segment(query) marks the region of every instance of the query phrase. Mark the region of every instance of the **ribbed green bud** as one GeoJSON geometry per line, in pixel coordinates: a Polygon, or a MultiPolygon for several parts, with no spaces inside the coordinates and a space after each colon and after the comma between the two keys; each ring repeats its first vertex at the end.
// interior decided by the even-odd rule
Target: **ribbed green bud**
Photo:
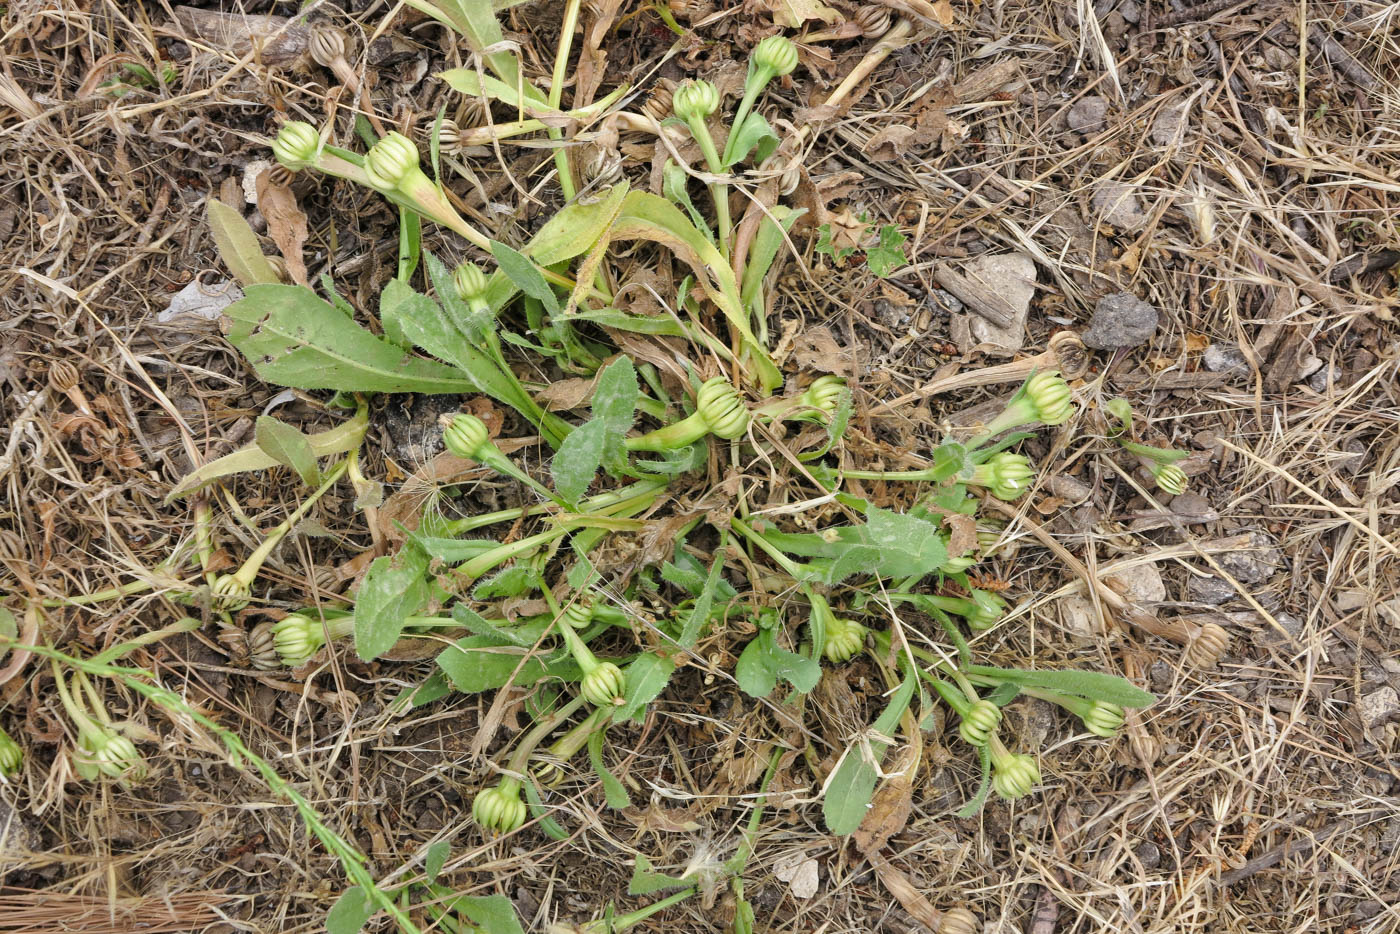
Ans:
{"type": "Polygon", "coordinates": [[[307,663],[318,652],[325,642],[325,634],[321,622],[302,614],[292,614],[273,624],[273,642],[278,656],[282,664],[290,668],[298,668],[307,663]]]}
{"type": "Polygon", "coordinates": [[[1163,492],[1172,496],[1181,495],[1189,488],[1189,479],[1183,470],[1175,464],[1160,464],[1148,460],[1149,469],[1152,473],[1157,487],[1163,492]]]}
{"type": "Polygon", "coordinates": [[[946,559],[940,569],[944,574],[950,575],[964,572],[977,563],[978,558],[972,552],[964,555],[946,559]]]}
{"type": "Polygon", "coordinates": [[[623,671],[613,662],[602,662],[585,674],[580,683],[580,694],[589,703],[596,707],[620,706],[624,701],[626,692],[626,677],[623,671]]]}
{"type": "Polygon", "coordinates": [[[1083,712],[1081,718],[1086,729],[1090,732],[1105,738],[1113,738],[1124,723],[1124,709],[1119,705],[1093,700],[1083,712]]]}
{"type": "Polygon", "coordinates": [[[768,72],[774,77],[789,75],[798,65],[798,49],[792,41],[781,35],[773,35],[759,42],[752,54],[755,67],[768,72]]]}
{"type": "Polygon", "coordinates": [[[749,426],[750,414],[738,392],[725,377],[715,377],[703,383],[697,394],[697,412],[709,427],[711,433],[722,439],[733,440],[743,435],[749,426]]]}
{"type": "Polygon", "coordinates": [[[1024,754],[1010,754],[993,760],[993,788],[1000,797],[1007,800],[1016,800],[1029,794],[1040,778],[1039,768],[1034,758],[1024,754]]]}
{"type": "Polygon", "coordinates": [[[1027,382],[1025,389],[1026,397],[1034,408],[1033,420],[1052,426],[1062,424],[1072,416],[1074,410],[1072,404],[1072,392],[1066,381],[1059,375],[1058,371],[1049,370],[1035,373],[1027,382]]]}
{"type": "Polygon", "coordinates": [[[11,736],[0,728],[0,775],[7,777],[13,777],[18,774],[22,766],[22,752],[19,746],[11,736]]]}
{"type": "Polygon", "coordinates": [[[138,780],[146,774],[146,763],[130,739],[105,728],[81,730],[78,740],[78,753],[76,760],[80,775],[90,780],[99,774],[114,778],[128,778],[138,780]]]}
{"type": "Polygon", "coordinates": [[[592,621],[594,617],[594,608],[592,602],[584,598],[580,598],[564,609],[563,618],[565,623],[577,631],[587,627],[592,621]]]}
{"type": "Polygon", "coordinates": [[[999,499],[1009,501],[1017,499],[1026,492],[1034,478],[1034,469],[1029,459],[1022,455],[1004,451],[993,455],[987,461],[975,467],[971,483],[985,488],[999,499]]]}
{"type": "Polygon", "coordinates": [[[520,797],[518,784],[514,780],[505,779],[498,785],[484,790],[477,795],[472,804],[472,816],[475,823],[489,834],[504,834],[512,832],[524,824],[526,817],[526,806],[520,797]]]}
{"type": "Polygon", "coordinates": [[[713,83],[700,79],[688,80],[677,88],[673,95],[672,109],[676,116],[687,122],[696,119],[703,120],[715,112],[719,105],[719,92],[713,83]]]}
{"type": "Polygon", "coordinates": [[[211,589],[211,602],[214,609],[229,612],[234,612],[247,606],[250,601],[251,593],[251,588],[235,574],[225,574],[215,580],[211,589]]]}
{"type": "Polygon", "coordinates": [[[380,189],[394,189],[412,172],[419,169],[419,153],[412,141],[396,131],[390,131],[368,151],[364,161],[365,172],[371,184],[380,189]]]}
{"type": "Polygon", "coordinates": [[[455,414],[443,433],[444,448],[454,456],[466,460],[481,461],[484,454],[492,447],[486,425],[481,419],[468,413],[455,414]]]}
{"type": "Polygon", "coordinates": [[[802,405],[817,409],[826,416],[830,416],[838,405],[846,385],[845,379],[829,374],[818,378],[805,390],[799,399],[802,405]]]}
{"type": "Polygon", "coordinates": [[[272,144],[273,154],[280,164],[292,171],[300,171],[313,166],[321,148],[319,133],[311,124],[301,121],[291,121],[284,125],[279,131],[272,144]]]}
{"type": "Polygon", "coordinates": [[[486,275],[480,267],[473,263],[461,263],[453,270],[453,279],[454,285],[460,297],[470,305],[484,298],[487,288],[488,280],[486,275]]]}
{"type": "Polygon", "coordinates": [[[971,599],[976,604],[976,608],[964,616],[969,628],[980,631],[991,628],[1004,617],[1007,607],[1005,601],[993,592],[978,589],[974,589],[971,593],[971,599]]]}
{"type": "Polygon", "coordinates": [[[974,702],[962,717],[959,732],[963,740],[973,746],[985,746],[997,729],[1001,720],[1001,709],[995,704],[985,699],[974,702]]]}
{"type": "Polygon", "coordinates": [[[830,662],[837,664],[847,662],[862,650],[868,629],[858,622],[833,616],[827,623],[826,632],[826,640],[823,653],[830,662]]]}

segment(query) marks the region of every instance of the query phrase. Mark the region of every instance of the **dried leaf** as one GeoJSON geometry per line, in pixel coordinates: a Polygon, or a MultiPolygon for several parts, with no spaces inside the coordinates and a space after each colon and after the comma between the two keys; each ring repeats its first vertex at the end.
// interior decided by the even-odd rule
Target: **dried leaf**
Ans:
{"type": "Polygon", "coordinates": [[[789,884],[792,895],[799,900],[809,899],[815,895],[819,888],[819,865],[816,859],[799,852],[776,862],[772,870],[775,877],[789,884]]]}
{"type": "Polygon", "coordinates": [[[810,20],[819,20],[829,25],[838,22],[842,18],[838,12],[817,0],[761,0],[759,8],[770,12],[775,23],[792,28],[798,28],[810,20]]]}
{"type": "Polygon", "coordinates": [[[978,544],[976,522],[975,517],[957,513],[944,516],[943,523],[950,531],[947,547],[948,555],[957,556],[965,554],[975,548],[978,544]]]}
{"type": "Polygon", "coordinates": [[[308,236],[306,215],[301,211],[289,187],[272,183],[270,170],[259,174],[256,183],[258,208],[267,222],[269,234],[276,244],[286,263],[288,273],[298,285],[308,285],[306,268],[303,257],[303,248],[308,236]]]}
{"type": "Polygon", "coordinates": [[[911,779],[913,759],[917,754],[915,747],[907,746],[901,752],[899,760],[893,767],[896,773],[879,787],[872,798],[866,815],[853,837],[858,848],[868,856],[885,845],[888,840],[905,827],[912,809],[912,783],[911,779]]]}
{"type": "Polygon", "coordinates": [[[654,802],[645,808],[631,807],[623,809],[622,814],[635,825],[639,832],[692,833],[702,828],[694,818],[695,808],[668,808],[654,802]]]}

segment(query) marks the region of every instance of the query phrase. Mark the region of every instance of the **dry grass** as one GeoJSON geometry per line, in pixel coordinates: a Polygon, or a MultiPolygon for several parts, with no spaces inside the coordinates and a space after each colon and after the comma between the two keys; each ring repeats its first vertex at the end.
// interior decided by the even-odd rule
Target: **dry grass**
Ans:
{"type": "MultiPolygon", "coordinates": [[[[950,345],[947,316],[929,296],[937,263],[983,252],[1020,251],[1036,259],[1039,283],[1026,350],[1042,349],[1054,327],[1084,325],[1098,296],[1127,289],[1159,308],[1162,323],[1150,345],[1099,361],[1085,398],[1128,397],[1159,436],[1182,447],[1209,515],[1174,511],[1103,455],[1091,421],[1034,451],[1058,472],[1027,513],[1091,569],[1152,565],[1166,583],[1162,614],[1206,614],[1228,626],[1233,645],[1217,668],[1184,667],[1179,647],[1126,630],[1088,637],[1070,627],[1063,597],[1080,582],[1015,519],[1006,534],[1020,549],[992,565],[1023,609],[977,646],[995,665],[1086,664],[1137,678],[1161,697],[1130,736],[1111,743],[1070,743],[1072,724],[1035,704],[1018,704],[1009,730],[1027,748],[1043,742],[1044,791],[1014,806],[994,802],[975,820],[954,819],[975,777],[950,735],[931,731],[909,822],[883,854],[934,906],[969,905],[997,932],[1377,932],[1400,929],[1395,720],[1362,721],[1363,705],[1399,688],[1395,630],[1400,623],[1400,409],[1394,277],[1364,260],[1396,245],[1397,114],[1395,4],[1245,3],[1193,7],[1143,2],[1155,25],[1125,21],[1131,4],[957,3],[955,24],[892,54],[853,105],[810,138],[804,164],[816,181],[856,172],[841,201],[904,228],[916,249],[910,267],[881,284],[859,266],[830,270],[808,249],[776,311],[799,338],[824,324],[866,410],[982,357],[950,345]],[[1093,199],[1108,179],[1136,193],[1142,212],[1131,228],[1109,224],[1093,199]],[[933,131],[891,160],[870,143],[921,114],[933,131]],[[1193,602],[1187,581],[1212,573],[1235,591],[1219,609],[1193,602]],[[1201,365],[1207,345],[1237,344],[1243,368],[1218,374],[1201,365]],[[1072,130],[1066,120],[1089,97],[1104,98],[1103,122],[1072,130]],[[1278,551],[1233,554],[1212,544],[1248,532],[1278,551]]],[[[178,288],[223,277],[202,218],[205,199],[241,178],[279,112],[319,121],[327,108],[326,74],[294,71],[190,35],[163,3],[13,0],[0,15],[0,311],[0,596],[58,598],[149,576],[193,528],[189,504],[164,505],[163,495],[189,466],[239,444],[276,390],[257,383],[212,324],[156,321],[178,288]],[[119,61],[151,61],[177,55],[179,84],[112,98],[95,90],[119,61]],[[79,368],[81,400],[47,382],[55,359],[79,368]]],[[[567,842],[528,831],[488,845],[468,827],[465,800],[487,775],[477,734],[491,700],[457,697],[404,714],[393,699],[432,670],[429,662],[354,663],[338,656],[299,678],[253,672],[233,633],[209,627],[133,656],[207,713],[236,729],[368,855],[376,878],[402,873],[431,838],[454,840],[446,877],[466,894],[508,893],[531,930],[624,903],[629,859],[640,853],[669,871],[730,856],[773,739],[792,733],[781,708],[747,702],[727,679],[687,669],[641,730],[618,732],[613,750],[641,808],[610,813],[589,781],[573,780],[559,801],[567,842]]],[[[318,930],[345,877],[284,804],[225,762],[214,744],[112,687],[105,694],[115,716],[145,725],[154,778],[128,791],[74,782],[51,675],[36,662],[0,688],[0,721],[27,751],[23,777],[0,789],[3,930],[133,930],[318,930]]],[[[794,768],[758,840],[747,891],[771,931],[921,931],[870,861],[822,831],[810,774],[794,768]],[[773,872],[795,855],[818,861],[819,894],[798,900],[773,872]]],[[[299,182],[297,193],[314,226],[308,249],[364,307],[392,270],[394,215],[350,187],[299,182]]],[[[378,78],[381,116],[423,127],[446,97],[417,67],[443,58],[437,29],[382,25],[383,4],[337,20],[404,53],[386,64],[351,63],[378,78]]],[[[481,184],[459,186],[468,209],[510,241],[542,220],[544,152],[505,147],[471,163],[481,184]]],[[[325,574],[372,544],[347,500],[328,501],[320,516],[335,537],[295,539],[268,568],[288,607],[345,588],[347,575],[325,574]]],[[[159,577],[153,596],[48,612],[43,638],[90,652],[187,614],[163,596],[179,582],[159,577]]],[[[856,664],[848,681],[813,695],[807,723],[824,750],[838,750],[879,704],[878,673],[856,664]]],[[[869,449],[890,457],[989,394],[969,390],[856,420],[869,449]]],[[[221,510],[217,535],[232,562],[295,501],[275,473],[234,484],[246,525],[221,510]]],[[[666,41],[648,24],[610,44],[608,81],[645,79],[657,68],[666,41]]],[[[748,19],[731,15],[701,29],[721,42],[662,65],[667,77],[710,68],[750,42],[748,19]]],[[[799,108],[842,79],[870,42],[834,43],[835,61],[770,96],[799,108]]],[[[511,11],[535,70],[547,70],[557,22],[538,2],[511,11]]],[[[685,903],[654,930],[720,930],[724,900],[685,903]]],[[[378,476],[418,467],[385,430],[378,476]]],[[[277,414],[310,428],[322,415],[316,400],[291,398],[277,414]]]]}

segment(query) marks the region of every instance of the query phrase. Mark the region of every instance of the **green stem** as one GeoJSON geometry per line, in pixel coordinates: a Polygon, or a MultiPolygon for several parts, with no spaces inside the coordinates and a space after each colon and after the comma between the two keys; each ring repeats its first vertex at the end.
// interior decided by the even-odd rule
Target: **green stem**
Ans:
{"type": "Polygon", "coordinates": [[[756,545],[778,564],[788,575],[798,580],[803,580],[806,576],[798,566],[789,557],[740,519],[730,518],[730,525],[752,543],[756,545]]]}
{"type": "MultiPolygon", "coordinates": [[[[549,512],[551,507],[546,504],[536,504],[528,507],[511,509],[448,521],[444,524],[444,535],[453,536],[494,524],[513,521],[523,517],[541,515],[549,512]]],[[[665,486],[665,481],[648,480],[639,482],[624,488],[596,495],[581,502],[578,509],[579,513],[602,513],[625,502],[657,492],[665,486]]]]}
{"type": "Polygon", "coordinates": [[[625,439],[625,447],[630,451],[664,452],[683,448],[705,437],[709,432],[709,423],[697,412],[670,425],[664,426],[642,435],[625,439]]]}
{"type": "MultiPolygon", "coordinates": [[[[733,263],[729,253],[729,244],[732,232],[732,225],[728,201],[728,185],[722,182],[712,182],[709,187],[716,209],[716,219],[719,238],[719,248],[726,261],[733,263]]],[[[725,171],[724,166],[704,119],[696,115],[687,122],[692,136],[700,147],[710,173],[718,175],[725,171]]]]}
{"type": "Polygon", "coordinates": [[[110,647],[97,655],[93,656],[93,662],[97,664],[107,664],[117,660],[139,647],[151,644],[174,634],[195,631],[201,627],[202,621],[190,617],[186,617],[173,624],[144,634],[110,647]]]}
{"type": "Polygon", "coordinates": [[[761,82],[754,82],[752,87],[747,88],[735,112],[731,125],[731,131],[727,140],[723,158],[726,166],[732,164],[735,158],[734,148],[740,131],[756,100],[772,77],[761,82]]]}
{"type": "MultiPolygon", "coordinates": [[[[583,749],[592,734],[605,726],[615,711],[608,708],[597,708],[586,718],[557,740],[546,750],[549,755],[562,761],[567,761],[583,749]]],[[[581,697],[575,702],[582,702],[581,697]]]]}
{"type": "Polygon", "coordinates": [[[252,586],[262,565],[281,540],[306,514],[319,498],[332,488],[346,470],[349,463],[348,459],[341,461],[328,472],[321,486],[315,491],[291,514],[281,523],[270,532],[234,575],[235,579],[245,586],[252,586]]]}
{"type": "Polygon", "coordinates": [[[101,732],[100,726],[88,716],[86,711],[73,697],[67,685],[66,680],[57,660],[50,657],[56,687],[63,707],[78,728],[79,734],[101,732]]]}
{"type": "Polygon", "coordinates": [[[589,934],[606,934],[606,932],[616,932],[620,934],[628,929],[641,923],[653,915],[696,894],[699,889],[692,887],[680,891],[639,910],[613,918],[610,925],[604,920],[590,922],[582,929],[589,934]]]}
{"type": "MultiPolygon", "coordinates": [[[[559,110],[574,32],[577,28],[580,0],[567,0],[560,32],[560,37],[552,74],[548,100],[550,107],[555,110],[559,110]]],[[[562,191],[565,201],[572,201],[577,194],[573,181],[567,150],[558,146],[553,153],[562,191]]],[[[562,129],[551,127],[548,134],[552,140],[562,140],[562,129]]]]}
{"type": "Polygon", "coordinates": [[[553,714],[536,724],[522,739],[513,752],[507,764],[507,771],[524,774],[531,754],[540,743],[571,715],[584,705],[585,701],[580,696],[571,700],[553,714]]]}
{"type": "Polygon", "coordinates": [[[598,668],[600,664],[596,657],[569,625],[561,619],[557,619],[554,628],[559,632],[585,677],[598,668]]]}

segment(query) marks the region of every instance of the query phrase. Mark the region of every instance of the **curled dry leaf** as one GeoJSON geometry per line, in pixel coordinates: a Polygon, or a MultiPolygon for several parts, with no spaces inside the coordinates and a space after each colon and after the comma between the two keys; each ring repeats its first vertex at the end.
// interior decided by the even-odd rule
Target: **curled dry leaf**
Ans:
{"type": "Polygon", "coordinates": [[[308,234],[306,215],[300,209],[289,187],[273,183],[271,170],[266,170],[258,175],[256,185],[258,208],[268,225],[268,231],[285,261],[288,272],[295,283],[304,286],[308,285],[306,269],[302,253],[308,234]]]}

